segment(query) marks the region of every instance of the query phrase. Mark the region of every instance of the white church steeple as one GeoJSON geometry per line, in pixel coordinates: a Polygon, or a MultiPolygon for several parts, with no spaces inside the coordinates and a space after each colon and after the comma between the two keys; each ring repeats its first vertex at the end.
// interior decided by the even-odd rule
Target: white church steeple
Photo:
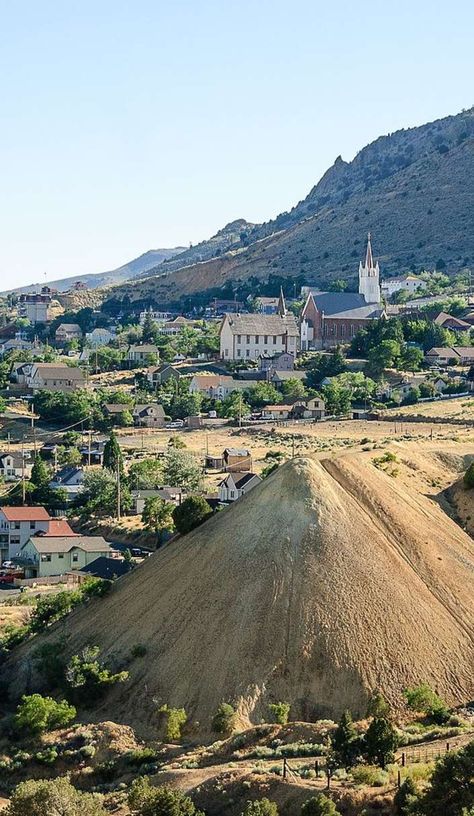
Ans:
{"type": "Polygon", "coordinates": [[[359,268],[359,293],[363,295],[366,303],[381,303],[380,274],[378,261],[374,266],[371,243],[371,236],[369,231],[368,238],[366,256],[364,265],[360,261],[359,268]]]}

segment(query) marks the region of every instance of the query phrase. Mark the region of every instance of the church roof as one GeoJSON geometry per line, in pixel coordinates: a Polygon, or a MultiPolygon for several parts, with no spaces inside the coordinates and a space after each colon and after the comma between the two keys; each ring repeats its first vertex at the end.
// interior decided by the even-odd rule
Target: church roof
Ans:
{"type": "Polygon", "coordinates": [[[364,296],[360,294],[356,293],[323,292],[312,296],[316,306],[319,311],[324,313],[325,317],[338,317],[348,319],[363,319],[380,317],[383,313],[383,308],[377,303],[366,303],[364,296]]]}

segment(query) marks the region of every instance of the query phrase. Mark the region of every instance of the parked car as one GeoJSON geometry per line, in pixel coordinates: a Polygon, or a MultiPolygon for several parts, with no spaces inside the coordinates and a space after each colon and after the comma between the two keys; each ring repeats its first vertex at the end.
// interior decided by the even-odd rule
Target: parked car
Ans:
{"type": "Polygon", "coordinates": [[[12,561],[8,560],[7,560],[2,563],[2,569],[8,569],[14,567],[14,563],[12,561]]]}
{"type": "Polygon", "coordinates": [[[175,420],[175,421],[168,423],[165,425],[165,429],[175,429],[184,427],[184,423],[185,424],[183,420],[175,420]]]}

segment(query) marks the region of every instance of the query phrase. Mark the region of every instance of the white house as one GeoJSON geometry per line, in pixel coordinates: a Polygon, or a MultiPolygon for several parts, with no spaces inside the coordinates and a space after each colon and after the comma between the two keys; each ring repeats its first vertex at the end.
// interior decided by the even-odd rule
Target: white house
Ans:
{"type": "Polygon", "coordinates": [[[19,550],[37,530],[47,531],[51,517],[44,507],[2,507],[0,510],[0,546],[2,554],[2,560],[16,554],[19,550]]]}
{"type": "Polygon", "coordinates": [[[159,357],[159,348],[153,344],[137,344],[129,346],[128,355],[128,363],[135,364],[158,363],[159,357]]]}
{"type": "Polygon", "coordinates": [[[86,381],[82,369],[57,363],[34,363],[26,379],[27,386],[35,392],[39,390],[46,390],[68,392],[85,387],[86,381]]]}
{"type": "Polygon", "coordinates": [[[61,344],[69,342],[73,340],[80,340],[82,337],[82,330],[78,323],[61,323],[56,330],[55,335],[56,342],[61,344]]]}
{"type": "Polygon", "coordinates": [[[21,453],[15,452],[0,453],[0,475],[6,482],[17,481],[24,475],[25,478],[29,478],[31,474],[31,462],[27,462],[25,458],[21,453]]]}
{"type": "Polygon", "coordinates": [[[405,291],[411,295],[415,294],[417,291],[426,288],[426,283],[421,279],[413,275],[407,274],[406,275],[393,277],[382,282],[381,287],[382,294],[389,298],[398,291],[405,291]]]}
{"type": "Polygon", "coordinates": [[[55,473],[52,480],[49,484],[49,487],[53,489],[62,489],[67,493],[69,502],[75,500],[83,489],[84,475],[84,470],[81,468],[73,466],[65,466],[55,473]]]}
{"type": "Polygon", "coordinates": [[[90,332],[86,333],[85,338],[86,344],[94,348],[105,346],[114,340],[116,336],[115,333],[108,329],[104,328],[95,328],[90,332]]]}
{"type": "Polygon", "coordinates": [[[223,503],[229,503],[235,501],[258,485],[262,480],[260,476],[251,472],[233,474],[229,473],[219,485],[218,489],[219,493],[219,501],[223,503]]]}
{"type": "Polygon", "coordinates": [[[299,347],[299,331],[295,316],[287,312],[282,297],[278,314],[271,315],[259,314],[225,314],[220,327],[220,355],[224,360],[257,359],[263,354],[273,355],[286,352],[295,357],[299,347]]]}

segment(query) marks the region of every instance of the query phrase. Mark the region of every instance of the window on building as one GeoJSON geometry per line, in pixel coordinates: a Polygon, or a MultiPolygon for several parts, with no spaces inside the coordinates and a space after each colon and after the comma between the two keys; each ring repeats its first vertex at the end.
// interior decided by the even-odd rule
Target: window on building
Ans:
{"type": "Polygon", "coordinates": [[[237,343],[240,344],[241,344],[241,335],[237,335],[237,343]]]}
{"type": "Polygon", "coordinates": [[[13,529],[19,530],[20,528],[20,522],[14,522],[13,527],[13,529]]]}
{"type": "Polygon", "coordinates": [[[41,561],[44,562],[51,562],[52,558],[52,557],[50,553],[45,553],[41,555],[41,561]]]}
{"type": "Polygon", "coordinates": [[[64,553],[58,553],[58,557],[59,559],[63,559],[64,557],[64,553]]]}
{"type": "Polygon", "coordinates": [[[258,344],[259,342],[259,335],[255,335],[255,344],[258,344]]]}
{"type": "Polygon", "coordinates": [[[34,530],[36,526],[35,521],[30,521],[30,529],[33,530],[34,530]]]}
{"type": "Polygon", "coordinates": [[[249,357],[250,355],[250,350],[248,349],[246,349],[246,357],[249,357]]]}
{"type": "Polygon", "coordinates": [[[237,356],[240,357],[241,357],[241,349],[237,349],[237,356]]]}
{"type": "Polygon", "coordinates": [[[77,563],[79,559],[78,554],[79,553],[73,553],[72,556],[72,561],[73,563],[77,563]]]}
{"type": "Polygon", "coordinates": [[[229,351],[226,347],[225,352],[225,356],[228,357],[229,353],[229,351]]]}
{"type": "Polygon", "coordinates": [[[246,343],[249,344],[250,344],[250,335],[247,335],[246,338],[246,343]]]}
{"type": "Polygon", "coordinates": [[[268,344],[268,336],[266,335],[264,335],[264,343],[265,345],[268,344]]]}
{"type": "Polygon", "coordinates": [[[273,338],[273,344],[276,345],[277,341],[277,336],[274,335],[273,338]]]}

